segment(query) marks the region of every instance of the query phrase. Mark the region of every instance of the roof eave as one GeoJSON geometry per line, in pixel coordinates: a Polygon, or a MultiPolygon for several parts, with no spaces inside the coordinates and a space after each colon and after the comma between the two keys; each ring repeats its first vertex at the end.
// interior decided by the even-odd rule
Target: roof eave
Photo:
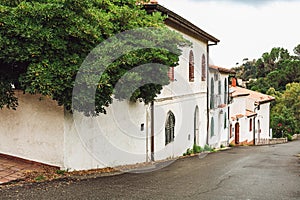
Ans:
{"type": "Polygon", "coordinates": [[[272,99],[271,99],[259,101],[254,101],[256,102],[260,104],[260,105],[263,104],[269,103],[276,100],[274,99],[276,98],[272,99]]]}
{"type": "Polygon", "coordinates": [[[144,6],[147,11],[147,12],[151,13],[157,11],[158,11],[164,14],[165,15],[167,15],[167,18],[165,22],[168,25],[174,28],[174,23],[178,25],[192,33],[197,35],[208,42],[213,42],[213,44],[216,44],[221,41],[220,40],[209,34],[204,31],[195,25],[177,14],[170,10],[158,4],[145,4],[144,6]]]}

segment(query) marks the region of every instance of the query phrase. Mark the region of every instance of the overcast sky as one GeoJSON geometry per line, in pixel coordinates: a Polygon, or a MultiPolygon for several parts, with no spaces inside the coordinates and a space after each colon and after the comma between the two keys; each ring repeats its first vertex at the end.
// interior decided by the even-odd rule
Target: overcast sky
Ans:
{"type": "Polygon", "coordinates": [[[300,44],[300,0],[211,0],[158,0],[159,3],[190,21],[205,31],[219,39],[220,43],[216,46],[210,47],[210,54],[211,62],[215,65],[228,68],[236,66],[236,62],[241,63],[244,58],[248,58],[250,60],[259,58],[264,52],[268,52],[274,47],[282,47],[288,49],[292,54],[294,47],[300,44]]]}

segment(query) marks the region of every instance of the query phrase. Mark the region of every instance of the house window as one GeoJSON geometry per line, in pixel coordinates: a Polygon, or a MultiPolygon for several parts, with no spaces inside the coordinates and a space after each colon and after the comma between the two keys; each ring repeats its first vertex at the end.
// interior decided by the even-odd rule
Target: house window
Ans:
{"type": "Polygon", "coordinates": [[[221,95],[221,81],[219,79],[218,84],[218,94],[221,95]]]}
{"type": "Polygon", "coordinates": [[[251,133],[253,125],[252,120],[252,118],[250,118],[249,123],[249,130],[251,133]]]}
{"type": "Polygon", "coordinates": [[[191,49],[189,56],[189,81],[192,82],[194,81],[194,55],[192,50],[191,49]]]}
{"type": "Polygon", "coordinates": [[[170,80],[170,81],[174,81],[174,67],[170,67],[168,72],[168,76],[170,80]]]}
{"type": "Polygon", "coordinates": [[[225,78],[224,83],[224,104],[227,104],[228,94],[228,87],[227,78],[225,78]]]}
{"type": "Polygon", "coordinates": [[[170,111],[168,113],[166,122],[165,127],[165,145],[166,145],[174,141],[174,137],[175,137],[174,133],[175,125],[175,118],[174,114],[170,111]]]}
{"type": "Polygon", "coordinates": [[[206,59],[204,53],[202,56],[202,66],[201,64],[202,73],[201,80],[204,81],[206,80],[206,59]]]}
{"type": "Polygon", "coordinates": [[[211,78],[211,85],[209,86],[211,86],[210,101],[210,109],[213,109],[214,107],[214,80],[215,79],[211,78]]]}
{"type": "Polygon", "coordinates": [[[210,134],[212,138],[214,135],[214,119],[212,116],[211,121],[211,128],[210,132],[212,132],[210,134]]]}

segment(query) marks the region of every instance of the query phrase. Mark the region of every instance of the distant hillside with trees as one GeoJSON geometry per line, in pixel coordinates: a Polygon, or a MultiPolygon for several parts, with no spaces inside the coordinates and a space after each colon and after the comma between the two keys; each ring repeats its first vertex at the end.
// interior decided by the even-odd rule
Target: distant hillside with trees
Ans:
{"type": "Polygon", "coordinates": [[[291,135],[295,133],[300,133],[300,44],[294,48],[294,55],[290,54],[285,48],[274,48],[269,52],[264,53],[259,59],[245,62],[243,65],[233,68],[236,72],[236,77],[245,80],[243,81],[248,81],[247,88],[273,96],[276,98],[276,102],[272,103],[271,114],[271,126],[273,130],[273,136],[278,137],[291,135]]]}

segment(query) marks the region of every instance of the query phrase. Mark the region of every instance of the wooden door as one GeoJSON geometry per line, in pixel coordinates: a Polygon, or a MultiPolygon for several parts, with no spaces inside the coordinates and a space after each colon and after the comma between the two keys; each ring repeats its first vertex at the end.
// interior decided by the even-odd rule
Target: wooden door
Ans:
{"type": "Polygon", "coordinates": [[[239,131],[240,127],[239,123],[236,123],[235,126],[235,144],[239,144],[239,131]]]}

